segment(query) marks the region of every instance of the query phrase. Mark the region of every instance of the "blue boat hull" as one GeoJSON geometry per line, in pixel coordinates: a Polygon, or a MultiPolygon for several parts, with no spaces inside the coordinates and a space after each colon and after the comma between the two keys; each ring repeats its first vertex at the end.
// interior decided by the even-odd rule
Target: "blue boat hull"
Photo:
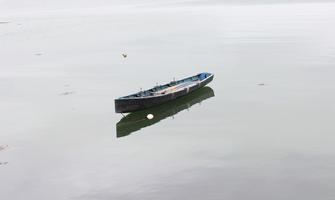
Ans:
{"type": "Polygon", "coordinates": [[[175,100],[165,103],[164,104],[143,110],[131,113],[121,119],[116,125],[116,136],[119,137],[127,136],[128,135],[143,128],[156,124],[168,117],[173,116],[182,111],[191,108],[192,106],[215,96],[214,91],[209,87],[206,86],[196,90],[189,94],[175,100]],[[148,114],[153,114],[154,118],[150,120],[146,119],[148,114]]]}
{"type": "Polygon", "coordinates": [[[145,109],[165,103],[176,99],[186,95],[206,85],[213,80],[214,76],[214,74],[209,74],[208,72],[209,76],[205,78],[196,84],[193,85],[189,87],[185,87],[184,89],[162,95],[156,96],[151,96],[135,98],[123,98],[115,99],[115,112],[118,113],[127,113],[145,109]]]}

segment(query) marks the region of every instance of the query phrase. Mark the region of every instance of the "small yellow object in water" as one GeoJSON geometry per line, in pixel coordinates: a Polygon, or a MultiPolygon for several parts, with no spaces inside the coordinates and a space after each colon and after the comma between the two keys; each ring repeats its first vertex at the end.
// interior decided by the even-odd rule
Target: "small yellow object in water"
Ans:
{"type": "Polygon", "coordinates": [[[122,55],[125,59],[127,56],[127,54],[122,54],[122,55]]]}
{"type": "Polygon", "coordinates": [[[147,117],[147,119],[151,120],[152,118],[153,120],[154,115],[152,114],[148,114],[147,117]]]}

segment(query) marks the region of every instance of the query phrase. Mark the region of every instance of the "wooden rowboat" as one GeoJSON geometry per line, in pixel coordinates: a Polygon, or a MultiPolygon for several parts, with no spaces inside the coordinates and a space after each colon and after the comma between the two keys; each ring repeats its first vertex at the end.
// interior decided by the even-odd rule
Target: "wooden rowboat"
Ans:
{"type": "Polygon", "coordinates": [[[150,89],[126,96],[121,97],[115,100],[115,113],[126,113],[144,109],[159,105],[173,100],[186,95],[191,92],[200,88],[206,85],[213,80],[215,74],[209,73],[201,73],[194,76],[188,77],[177,81],[173,81],[167,84],[154,87],[150,89]]]}

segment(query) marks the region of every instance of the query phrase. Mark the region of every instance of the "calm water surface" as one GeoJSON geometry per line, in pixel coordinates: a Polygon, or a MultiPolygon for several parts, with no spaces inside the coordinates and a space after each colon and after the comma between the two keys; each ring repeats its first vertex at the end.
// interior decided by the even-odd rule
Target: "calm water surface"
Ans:
{"type": "Polygon", "coordinates": [[[335,4],[330,2],[244,5],[221,4],[215,1],[202,6],[200,2],[174,5],[154,4],[143,6],[58,10],[47,12],[31,12],[0,14],[0,19],[9,23],[0,23],[0,121],[0,199],[95,199],[103,200],[112,199],[188,199],[279,200],[296,199],[313,200],[317,199],[332,200],[335,196],[335,78],[335,4]],[[130,115],[126,118],[114,113],[114,98],[162,83],[207,71],[214,73],[215,77],[208,87],[190,97],[153,109],[130,115]],[[144,119],[147,112],[154,113],[156,118],[151,121],[144,119]],[[124,59],[121,53],[127,53],[128,57],[124,59]]]}

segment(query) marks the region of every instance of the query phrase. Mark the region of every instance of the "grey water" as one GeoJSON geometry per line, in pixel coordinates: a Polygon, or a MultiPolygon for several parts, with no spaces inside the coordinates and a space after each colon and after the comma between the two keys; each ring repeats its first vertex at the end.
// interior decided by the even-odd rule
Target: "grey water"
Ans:
{"type": "Polygon", "coordinates": [[[232,3],[228,1],[185,1],[181,3],[148,2],[147,4],[130,6],[115,6],[45,10],[39,8],[17,12],[10,10],[0,13],[0,21],[8,22],[0,25],[0,199],[80,199],[84,200],[131,199],[205,199],[212,200],[223,199],[240,200],[244,199],[273,200],[301,199],[306,200],[333,200],[335,196],[335,39],[335,3],[331,1],[299,1],[278,3],[262,1],[255,3],[232,3]],[[159,84],[193,75],[200,72],[210,72],[215,74],[215,78],[204,91],[160,107],[129,115],[125,118],[114,112],[114,99],[159,84]],[[145,118],[146,113],[154,113],[153,122],[145,118]]]}

